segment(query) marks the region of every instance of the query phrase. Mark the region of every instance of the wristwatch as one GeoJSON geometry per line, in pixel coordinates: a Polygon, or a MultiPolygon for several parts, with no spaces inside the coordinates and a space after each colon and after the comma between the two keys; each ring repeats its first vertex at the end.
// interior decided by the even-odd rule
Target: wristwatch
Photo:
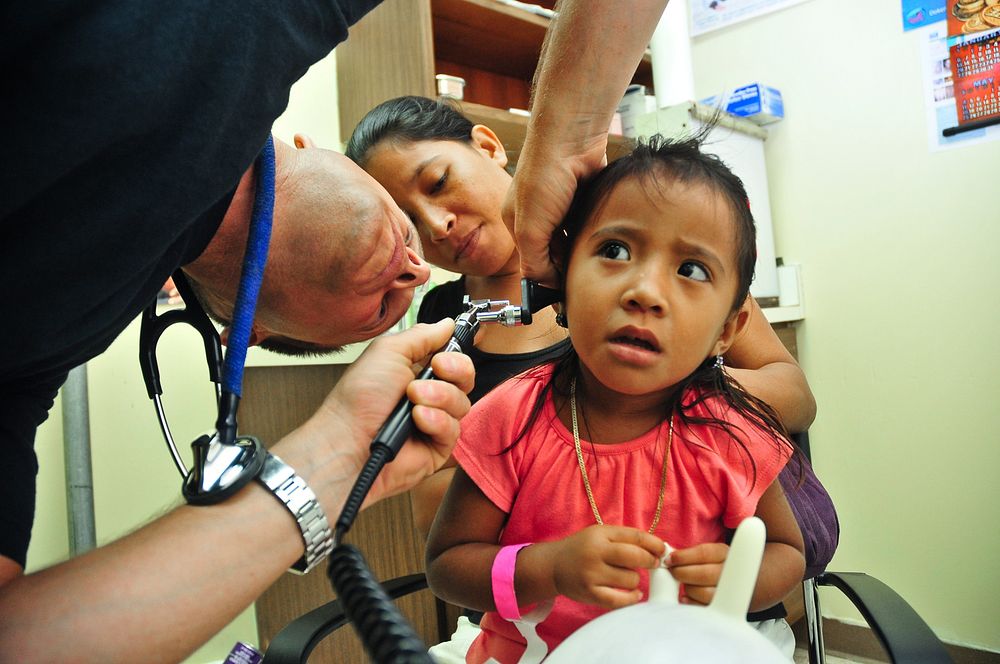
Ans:
{"type": "Polygon", "coordinates": [[[304,555],[288,571],[304,575],[328,556],[333,547],[333,536],[326,516],[314,493],[302,478],[297,475],[292,468],[277,456],[267,452],[261,473],[257,478],[289,510],[299,526],[305,547],[304,555]]]}

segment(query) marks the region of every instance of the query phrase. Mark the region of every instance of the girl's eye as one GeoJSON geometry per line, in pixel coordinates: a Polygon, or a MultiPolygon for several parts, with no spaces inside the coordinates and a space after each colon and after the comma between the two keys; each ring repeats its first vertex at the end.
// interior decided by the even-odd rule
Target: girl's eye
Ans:
{"type": "Polygon", "coordinates": [[[698,281],[710,281],[710,276],[707,269],[697,262],[689,261],[685,261],[678,270],[678,273],[682,276],[698,281]]]}
{"type": "Polygon", "coordinates": [[[631,257],[628,248],[620,242],[614,241],[610,241],[601,246],[598,253],[602,257],[612,260],[628,261],[631,257]]]}

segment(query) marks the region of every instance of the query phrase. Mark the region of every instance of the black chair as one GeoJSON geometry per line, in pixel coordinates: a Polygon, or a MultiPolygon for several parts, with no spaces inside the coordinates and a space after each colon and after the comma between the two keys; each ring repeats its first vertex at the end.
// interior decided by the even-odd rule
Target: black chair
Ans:
{"type": "MultiPolygon", "coordinates": [[[[825,655],[818,590],[821,586],[834,587],[842,591],[861,613],[894,664],[951,664],[953,660],[929,627],[901,596],[874,577],[859,572],[825,572],[803,582],[809,657],[810,664],[824,664],[825,655]]],[[[315,647],[321,640],[347,622],[341,601],[335,600],[305,614],[282,629],[271,642],[264,656],[263,664],[304,664],[315,647]]],[[[387,594],[394,599],[428,587],[424,574],[411,574],[382,584],[387,594]]]]}
{"type": "MultiPolygon", "coordinates": [[[[305,663],[313,650],[321,640],[348,622],[342,602],[338,599],[323,605],[301,616],[284,627],[271,641],[265,653],[262,664],[296,664],[305,663]]],[[[428,588],[426,578],[423,572],[395,578],[381,585],[390,598],[394,599],[428,588]]]]}
{"type": "Polygon", "coordinates": [[[888,655],[891,662],[901,664],[952,664],[953,660],[931,629],[904,599],[888,586],[875,578],[861,572],[832,572],[828,571],[803,582],[803,586],[809,658],[810,664],[822,664],[826,661],[819,598],[819,586],[834,587],[842,591],[860,612],[888,655]]]}
{"type": "MultiPolygon", "coordinates": [[[[892,662],[919,664],[950,663],[952,659],[929,627],[901,596],[876,578],[860,572],[837,572],[825,570],[803,582],[803,597],[807,647],[810,664],[826,664],[819,594],[819,587],[833,587],[842,591],[862,615],[892,662]]],[[[811,456],[808,432],[793,434],[792,439],[809,460],[811,456]]],[[[833,550],[828,550],[827,555],[832,556],[833,550]]]]}

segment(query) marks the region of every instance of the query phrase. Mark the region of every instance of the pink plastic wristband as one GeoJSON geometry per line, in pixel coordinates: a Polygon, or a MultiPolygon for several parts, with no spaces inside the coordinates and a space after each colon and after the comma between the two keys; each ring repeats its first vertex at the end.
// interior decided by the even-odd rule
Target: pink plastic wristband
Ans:
{"type": "Polygon", "coordinates": [[[506,620],[519,620],[521,616],[515,595],[514,581],[516,558],[519,551],[532,543],[523,543],[502,547],[494,559],[491,575],[493,595],[497,613],[506,620]]]}

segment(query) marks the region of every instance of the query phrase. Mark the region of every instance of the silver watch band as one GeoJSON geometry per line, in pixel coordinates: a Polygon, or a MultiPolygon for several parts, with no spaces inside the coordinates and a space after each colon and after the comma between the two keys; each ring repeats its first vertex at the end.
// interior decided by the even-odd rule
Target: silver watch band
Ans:
{"type": "Polygon", "coordinates": [[[272,492],[277,499],[290,511],[299,526],[305,547],[304,556],[297,561],[289,571],[305,574],[330,554],[333,547],[333,536],[326,516],[314,493],[302,478],[297,475],[291,467],[275,455],[268,452],[261,472],[257,479],[272,492]]]}

